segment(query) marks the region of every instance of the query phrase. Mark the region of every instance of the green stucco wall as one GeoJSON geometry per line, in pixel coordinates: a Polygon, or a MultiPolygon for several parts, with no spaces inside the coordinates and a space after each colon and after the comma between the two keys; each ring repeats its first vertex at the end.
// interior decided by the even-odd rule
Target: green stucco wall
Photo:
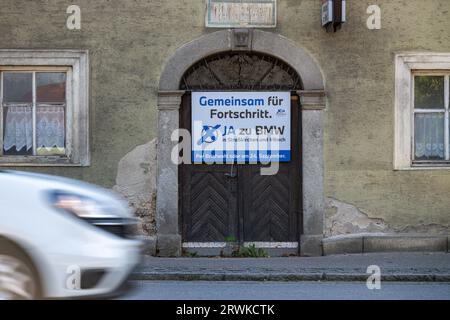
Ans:
{"type": "MultiPolygon", "coordinates": [[[[370,217],[382,219],[392,227],[400,230],[409,225],[448,225],[450,220],[450,170],[393,171],[394,122],[394,53],[402,51],[423,51],[450,52],[450,0],[347,0],[347,22],[338,33],[326,33],[320,26],[320,0],[278,0],[278,28],[270,30],[288,38],[311,53],[323,72],[329,104],[326,114],[325,135],[325,196],[354,205],[370,217]],[[380,5],[382,12],[382,30],[368,30],[366,26],[366,8],[372,4],[380,5]]],[[[84,168],[30,168],[30,170],[75,177],[108,187],[114,186],[119,160],[136,147],[156,138],[157,126],[156,97],[160,74],[166,62],[179,46],[213,30],[204,28],[205,0],[80,0],[76,1],[56,0],[0,0],[0,49],[88,49],[90,61],[90,96],[91,166],[84,168]],[[70,31],[66,27],[66,7],[72,4],[80,5],[82,19],[81,30],[70,31]]]]}

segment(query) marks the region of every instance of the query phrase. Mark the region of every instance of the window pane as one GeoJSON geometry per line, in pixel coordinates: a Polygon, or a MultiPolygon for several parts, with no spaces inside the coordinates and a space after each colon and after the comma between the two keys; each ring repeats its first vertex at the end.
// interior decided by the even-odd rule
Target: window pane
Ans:
{"type": "Polygon", "coordinates": [[[36,123],[37,145],[37,155],[61,155],[65,154],[65,112],[63,106],[38,106],[36,110],[36,123]]]}
{"type": "Polygon", "coordinates": [[[57,72],[52,73],[46,72],[36,73],[36,82],[37,88],[36,92],[37,98],[37,102],[65,102],[66,74],[61,72],[57,72]]]}
{"type": "Polygon", "coordinates": [[[423,114],[415,114],[415,160],[444,160],[444,113],[429,113],[423,114]]]}
{"type": "Polygon", "coordinates": [[[445,109],[444,100],[444,76],[416,76],[414,81],[415,85],[415,109],[445,109]]]}
{"type": "Polygon", "coordinates": [[[4,140],[3,151],[5,155],[32,155],[32,110],[31,106],[14,106],[12,107],[3,107],[3,120],[4,125],[3,134],[4,140]]]}
{"type": "Polygon", "coordinates": [[[32,73],[17,73],[5,72],[3,75],[3,102],[32,103],[32,73]]]}

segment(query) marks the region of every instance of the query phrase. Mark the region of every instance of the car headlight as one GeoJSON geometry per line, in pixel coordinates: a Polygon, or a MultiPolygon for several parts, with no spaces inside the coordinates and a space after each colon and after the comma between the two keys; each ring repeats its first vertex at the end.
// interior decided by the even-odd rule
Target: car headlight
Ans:
{"type": "Polygon", "coordinates": [[[123,238],[132,238],[136,233],[137,224],[138,220],[136,218],[124,217],[117,212],[118,209],[101,203],[93,199],[88,197],[67,192],[57,191],[52,191],[49,198],[51,205],[57,210],[69,214],[103,230],[123,238]]]}
{"type": "Polygon", "coordinates": [[[91,198],[85,196],[64,192],[56,191],[50,192],[50,200],[52,205],[56,208],[72,214],[82,219],[88,220],[93,219],[98,219],[119,218],[120,216],[116,213],[114,208],[106,206],[91,198]]]}

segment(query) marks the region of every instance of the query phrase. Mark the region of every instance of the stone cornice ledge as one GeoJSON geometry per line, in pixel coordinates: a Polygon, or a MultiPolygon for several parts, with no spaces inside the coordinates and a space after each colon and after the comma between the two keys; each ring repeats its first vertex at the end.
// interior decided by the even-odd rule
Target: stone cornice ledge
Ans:
{"type": "Polygon", "coordinates": [[[326,108],[326,96],[325,91],[321,90],[299,90],[301,91],[297,91],[297,92],[300,97],[300,99],[302,110],[322,110],[326,108]]]}
{"type": "Polygon", "coordinates": [[[157,104],[158,110],[178,110],[180,107],[181,102],[183,94],[186,92],[182,90],[177,90],[175,91],[159,91],[158,94],[158,99],[157,104]]]}

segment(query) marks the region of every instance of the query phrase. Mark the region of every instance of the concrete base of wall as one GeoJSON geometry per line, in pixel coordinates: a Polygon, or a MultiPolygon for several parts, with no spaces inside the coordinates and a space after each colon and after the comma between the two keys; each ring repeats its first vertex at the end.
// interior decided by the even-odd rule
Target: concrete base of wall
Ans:
{"type": "Polygon", "coordinates": [[[167,234],[159,234],[157,237],[157,255],[163,257],[177,257],[181,255],[181,236],[179,235],[167,234]]]}
{"type": "Polygon", "coordinates": [[[157,237],[155,236],[145,236],[141,235],[137,237],[137,238],[143,242],[143,248],[142,253],[145,255],[151,256],[155,256],[156,255],[157,243],[157,237]]]}
{"type": "MultiPolygon", "coordinates": [[[[362,253],[385,252],[449,252],[450,248],[450,236],[446,235],[435,235],[387,234],[357,234],[353,235],[347,235],[324,238],[320,235],[301,236],[300,256],[313,256],[362,253]]],[[[144,242],[144,254],[149,255],[156,255],[164,257],[174,257],[182,255],[181,237],[172,235],[158,235],[158,237],[146,237],[142,239],[144,242]]],[[[188,248],[183,248],[183,252],[187,254],[191,253],[200,256],[232,256],[233,250],[237,249],[230,245],[222,247],[188,248]]],[[[298,248],[264,248],[267,253],[272,257],[292,255],[298,255],[298,248]]]]}
{"type": "Polygon", "coordinates": [[[323,254],[323,246],[322,242],[323,238],[323,235],[303,235],[301,236],[300,247],[300,255],[303,256],[322,256],[323,254]]]}
{"type": "Polygon", "coordinates": [[[324,255],[359,253],[380,252],[402,252],[406,251],[431,252],[449,252],[450,236],[442,235],[433,236],[423,235],[399,234],[356,234],[358,235],[339,236],[322,239],[324,255]]]}

